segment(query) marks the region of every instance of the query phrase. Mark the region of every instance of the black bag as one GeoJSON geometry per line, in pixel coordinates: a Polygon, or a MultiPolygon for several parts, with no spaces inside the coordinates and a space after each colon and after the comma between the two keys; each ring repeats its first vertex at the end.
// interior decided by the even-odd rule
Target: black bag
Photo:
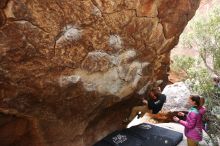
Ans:
{"type": "Polygon", "coordinates": [[[116,131],[107,136],[100,141],[95,144],[94,146],[175,146],[181,142],[183,138],[183,134],[175,131],[164,128],[157,126],[149,124],[144,123],[127,129],[124,129],[120,131],[116,131]]]}

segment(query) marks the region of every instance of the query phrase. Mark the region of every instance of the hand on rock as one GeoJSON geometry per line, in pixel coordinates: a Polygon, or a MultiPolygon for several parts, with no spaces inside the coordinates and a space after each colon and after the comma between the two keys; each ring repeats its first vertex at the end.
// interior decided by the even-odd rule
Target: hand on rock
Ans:
{"type": "Polygon", "coordinates": [[[179,122],[180,119],[178,117],[174,116],[173,119],[175,122],[179,122]]]}
{"type": "Polygon", "coordinates": [[[183,116],[186,115],[182,112],[178,112],[178,116],[183,116]]]}
{"type": "Polygon", "coordinates": [[[148,104],[148,101],[144,99],[142,99],[142,101],[144,104],[148,104]]]}

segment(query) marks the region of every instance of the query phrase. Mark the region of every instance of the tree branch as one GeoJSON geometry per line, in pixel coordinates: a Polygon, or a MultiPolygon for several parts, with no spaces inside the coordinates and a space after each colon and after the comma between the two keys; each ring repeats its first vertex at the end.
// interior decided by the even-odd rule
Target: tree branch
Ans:
{"type": "Polygon", "coordinates": [[[220,76],[220,74],[215,70],[209,66],[206,60],[207,53],[205,52],[207,51],[202,51],[204,52],[200,52],[200,55],[207,69],[213,73],[218,76],[220,76]]]}

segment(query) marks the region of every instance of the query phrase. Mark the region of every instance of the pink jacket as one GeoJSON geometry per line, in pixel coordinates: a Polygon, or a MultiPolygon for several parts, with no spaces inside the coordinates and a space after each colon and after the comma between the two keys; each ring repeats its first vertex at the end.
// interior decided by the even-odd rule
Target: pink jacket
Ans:
{"type": "Polygon", "coordinates": [[[206,108],[204,107],[200,107],[199,110],[194,107],[193,107],[189,109],[189,112],[186,118],[186,121],[180,120],[180,122],[179,123],[183,125],[185,128],[185,135],[186,137],[195,141],[201,141],[202,139],[202,130],[203,128],[202,117],[205,113],[206,112],[206,108]]]}

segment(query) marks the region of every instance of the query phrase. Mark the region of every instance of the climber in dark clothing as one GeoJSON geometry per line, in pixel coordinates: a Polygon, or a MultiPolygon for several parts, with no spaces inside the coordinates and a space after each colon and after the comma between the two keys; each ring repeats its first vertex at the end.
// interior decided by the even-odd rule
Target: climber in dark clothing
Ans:
{"type": "Polygon", "coordinates": [[[147,99],[148,108],[153,111],[151,112],[154,114],[156,114],[162,109],[163,105],[166,101],[166,95],[162,94],[159,88],[157,87],[153,88],[149,93],[147,99]]]}

